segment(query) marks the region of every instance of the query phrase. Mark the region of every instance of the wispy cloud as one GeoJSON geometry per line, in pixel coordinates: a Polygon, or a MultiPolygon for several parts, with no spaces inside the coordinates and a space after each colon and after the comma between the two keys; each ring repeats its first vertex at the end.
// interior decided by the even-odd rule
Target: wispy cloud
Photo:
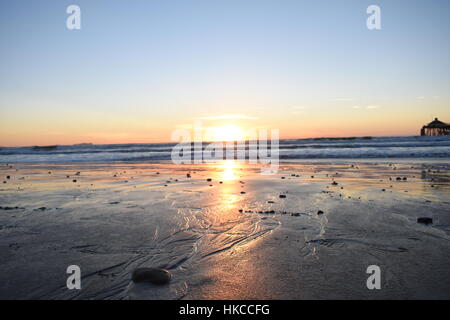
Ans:
{"type": "Polygon", "coordinates": [[[331,101],[344,102],[353,101],[356,99],[352,98],[336,98],[334,99],[329,100],[331,101]]]}
{"type": "Polygon", "coordinates": [[[369,105],[365,106],[353,105],[355,106],[351,106],[351,108],[356,109],[377,109],[381,107],[378,105],[369,105]]]}
{"type": "Polygon", "coordinates": [[[292,109],[299,110],[303,110],[309,108],[307,106],[303,106],[299,105],[297,106],[293,106],[292,109]]]}
{"type": "Polygon", "coordinates": [[[234,119],[249,120],[255,120],[259,118],[251,116],[250,116],[242,114],[227,114],[223,115],[207,116],[198,118],[198,119],[203,120],[230,120],[234,119]]]}
{"type": "Polygon", "coordinates": [[[297,115],[300,114],[304,114],[306,109],[308,109],[308,107],[307,106],[303,106],[297,105],[299,106],[293,106],[291,107],[293,111],[291,111],[291,114],[297,115]]]}

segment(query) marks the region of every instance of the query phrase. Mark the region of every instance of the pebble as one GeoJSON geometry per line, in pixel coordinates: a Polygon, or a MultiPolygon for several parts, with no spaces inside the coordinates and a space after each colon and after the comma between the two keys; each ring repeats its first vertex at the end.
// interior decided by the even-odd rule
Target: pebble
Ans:
{"type": "Polygon", "coordinates": [[[170,272],[164,269],[152,268],[139,268],[134,270],[132,274],[132,281],[136,283],[144,282],[148,282],[157,285],[161,285],[169,283],[172,277],[170,272]]]}
{"type": "Polygon", "coordinates": [[[417,222],[422,224],[429,225],[427,224],[432,224],[433,222],[432,218],[426,217],[419,217],[418,219],[417,217],[417,222]]]}

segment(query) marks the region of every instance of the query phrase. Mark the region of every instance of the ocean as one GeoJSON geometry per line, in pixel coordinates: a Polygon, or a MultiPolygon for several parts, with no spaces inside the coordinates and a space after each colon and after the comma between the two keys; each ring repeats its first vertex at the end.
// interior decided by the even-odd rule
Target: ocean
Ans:
{"type": "MultiPolygon", "coordinates": [[[[406,136],[402,137],[371,137],[349,138],[323,138],[301,139],[285,139],[279,141],[279,160],[306,159],[381,159],[394,158],[398,159],[421,158],[450,158],[450,136],[406,136]]],[[[24,147],[0,147],[0,163],[53,163],[76,162],[142,161],[156,162],[171,160],[171,152],[176,143],[141,143],[139,144],[107,144],[99,145],[93,144],[61,145],[40,147],[36,146],[24,147]]]]}

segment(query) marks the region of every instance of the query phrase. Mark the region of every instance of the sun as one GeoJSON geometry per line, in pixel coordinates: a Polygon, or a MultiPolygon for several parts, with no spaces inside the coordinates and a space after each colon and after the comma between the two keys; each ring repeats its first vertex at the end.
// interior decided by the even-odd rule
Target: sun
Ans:
{"type": "Polygon", "coordinates": [[[244,140],[244,133],[242,129],[238,126],[236,125],[226,125],[222,126],[216,127],[211,128],[211,134],[212,140],[217,141],[240,141],[244,140]]]}

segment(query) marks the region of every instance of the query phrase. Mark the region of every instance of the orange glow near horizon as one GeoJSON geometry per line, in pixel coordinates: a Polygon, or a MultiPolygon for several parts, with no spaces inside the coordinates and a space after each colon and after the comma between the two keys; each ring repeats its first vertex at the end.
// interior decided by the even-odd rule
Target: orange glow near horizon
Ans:
{"type": "MultiPolygon", "coordinates": [[[[181,128],[192,130],[195,119],[202,119],[202,135],[203,141],[239,141],[248,139],[250,130],[265,129],[279,129],[280,139],[293,139],[331,137],[394,136],[418,135],[421,127],[430,119],[414,113],[397,112],[391,111],[388,118],[384,110],[372,109],[362,110],[356,109],[358,113],[340,112],[335,111],[325,114],[319,110],[312,110],[308,113],[300,115],[290,115],[286,113],[281,113],[274,115],[267,113],[258,117],[238,115],[207,117],[202,118],[198,116],[190,119],[169,119],[153,118],[146,123],[146,117],[141,118],[133,116],[121,119],[111,116],[103,120],[97,117],[87,117],[82,123],[68,121],[68,117],[60,117],[56,119],[49,117],[44,124],[25,119],[17,126],[17,119],[10,117],[0,118],[0,146],[28,146],[69,145],[82,143],[103,144],[154,143],[177,142],[170,139],[174,130],[181,128]]],[[[450,118],[444,114],[441,118],[445,121],[450,118]]],[[[35,114],[37,120],[41,115],[35,114]]]]}

